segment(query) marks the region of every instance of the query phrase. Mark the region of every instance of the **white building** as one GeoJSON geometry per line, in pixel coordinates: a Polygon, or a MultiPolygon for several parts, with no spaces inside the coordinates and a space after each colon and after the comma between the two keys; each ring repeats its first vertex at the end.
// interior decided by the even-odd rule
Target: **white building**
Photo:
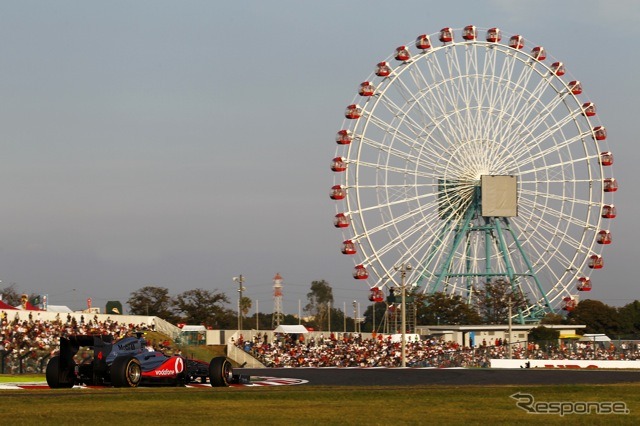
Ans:
{"type": "MultiPolygon", "coordinates": [[[[416,326],[416,332],[421,335],[433,335],[441,338],[447,341],[453,341],[462,346],[473,347],[477,347],[481,346],[483,341],[488,345],[494,345],[496,340],[507,341],[513,343],[521,342],[521,344],[526,344],[529,332],[534,328],[540,326],[540,324],[529,324],[527,325],[515,324],[511,326],[511,335],[509,335],[509,325],[449,325],[427,326],[416,326]]],[[[560,331],[560,339],[574,339],[582,337],[576,334],[576,330],[586,328],[586,325],[558,325],[542,324],[547,328],[560,331]]]]}

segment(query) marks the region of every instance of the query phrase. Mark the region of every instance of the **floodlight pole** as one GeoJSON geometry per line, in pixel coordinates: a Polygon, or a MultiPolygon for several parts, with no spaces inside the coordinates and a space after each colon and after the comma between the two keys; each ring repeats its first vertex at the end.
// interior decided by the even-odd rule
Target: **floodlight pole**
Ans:
{"type": "Polygon", "coordinates": [[[403,263],[398,267],[397,265],[395,269],[400,271],[401,281],[401,304],[402,308],[401,325],[402,328],[401,333],[401,367],[406,367],[406,285],[405,280],[406,276],[406,272],[412,270],[412,265],[403,263]]]}
{"type": "Polygon", "coordinates": [[[354,333],[358,332],[357,331],[357,302],[355,299],[352,304],[353,305],[354,313],[354,333]]]}
{"type": "Polygon", "coordinates": [[[238,323],[237,325],[239,333],[241,331],[243,326],[242,315],[241,304],[242,302],[243,292],[245,289],[243,286],[244,279],[242,274],[241,274],[237,277],[233,277],[233,281],[237,282],[238,284],[238,290],[239,294],[238,303],[238,323]]]}

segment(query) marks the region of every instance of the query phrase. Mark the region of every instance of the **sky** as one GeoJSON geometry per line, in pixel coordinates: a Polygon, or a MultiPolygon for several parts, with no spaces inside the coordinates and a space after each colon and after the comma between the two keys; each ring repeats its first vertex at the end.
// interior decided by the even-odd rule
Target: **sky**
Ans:
{"type": "Polygon", "coordinates": [[[640,2],[630,0],[605,2],[590,0],[518,2],[502,0],[441,2],[411,1],[183,1],[0,1],[0,288],[15,284],[18,292],[48,294],[50,304],[82,309],[90,297],[94,306],[104,306],[108,300],[127,301],[131,292],[149,285],[167,288],[172,296],[195,287],[226,293],[235,307],[238,293],[233,277],[244,275],[245,293],[262,312],[273,312],[273,276],[278,272],[283,276],[284,312],[296,314],[305,305],[312,280],[326,280],[332,287],[337,308],[356,300],[366,307],[369,287],[351,277],[354,262],[340,253],[341,235],[331,224],[336,210],[328,195],[333,179],[329,166],[345,108],[376,63],[388,57],[398,45],[413,43],[417,35],[472,24],[482,28],[497,27],[545,46],[549,54],[563,61],[598,107],[598,118],[607,127],[610,147],[615,157],[614,174],[621,184],[615,200],[619,215],[611,228],[614,242],[605,252],[605,269],[597,274],[590,297],[618,307],[640,298],[637,265],[640,228],[633,218],[640,212],[639,156],[636,127],[640,93],[638,33],[640,2]]]}

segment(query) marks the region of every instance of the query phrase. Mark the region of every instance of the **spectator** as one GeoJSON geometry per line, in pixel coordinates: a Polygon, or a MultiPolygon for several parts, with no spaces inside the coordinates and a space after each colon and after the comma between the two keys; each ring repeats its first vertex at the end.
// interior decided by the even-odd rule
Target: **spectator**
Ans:
{"type": "MultiPolygon", "coordinates": [[[[294,339],[281,339],[271,344],[260,342],[249,345],[236,344],[241,348],[252,355],[268,367],[397,367],[401,365],[401,342],[392,342],[390,338],[376,338],[364,339],[359,335],[345,334],[342,339],[334,339],[330,340],[318,339],[313,342],[309,339],[308,345],[294,339]]],[[[483,345],[479,348],[461,347],[458,343],[434,338],[420,341],[410,341],[406,343],[407,353],[407,365],[417,367],[488,367],[490,359],[507,358],[509,349],[507,340],[503,340],[494,346],[483,345]]],[[[596,348],[578,342],[574,351],[563,346],[549,347],[542,351],[538,345],[515,344],[512,348],[512,358],[517,359],[598,359],[602,360],[613,359],[640,359],[640,351],[629,349],[596,348]]]]}

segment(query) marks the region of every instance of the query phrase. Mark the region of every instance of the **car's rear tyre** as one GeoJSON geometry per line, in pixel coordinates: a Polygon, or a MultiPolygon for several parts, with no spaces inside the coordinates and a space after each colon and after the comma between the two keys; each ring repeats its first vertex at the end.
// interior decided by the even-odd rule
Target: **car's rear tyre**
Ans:
{"type": "Polygon", "coordinates": [[[50,388],[70,388],[74,386],[75,380],[74,374],[75,362],[67,369],[61,370],[60,365],[60,356],[55,356],[50,359],[47,365],[45,374],[47,383],[50,388]]]}
{"type": "Polygon", "coordinates": [[[229,360],[225,357],[216,357],[211,360],[209,367],[209,374],[210,382],[212,387],[224,387],[229,386],[233,375],[233,368],[229,360]]]}
{"type": "Polygon", "coordinates": [[[110,372],[112,384],[115,387],[136,387],[139,385],[142,378],[142,372],[141,365],[138,359],[133,356],[123,356],[121,357],[116,357],[111,366],[110,372]]]}

